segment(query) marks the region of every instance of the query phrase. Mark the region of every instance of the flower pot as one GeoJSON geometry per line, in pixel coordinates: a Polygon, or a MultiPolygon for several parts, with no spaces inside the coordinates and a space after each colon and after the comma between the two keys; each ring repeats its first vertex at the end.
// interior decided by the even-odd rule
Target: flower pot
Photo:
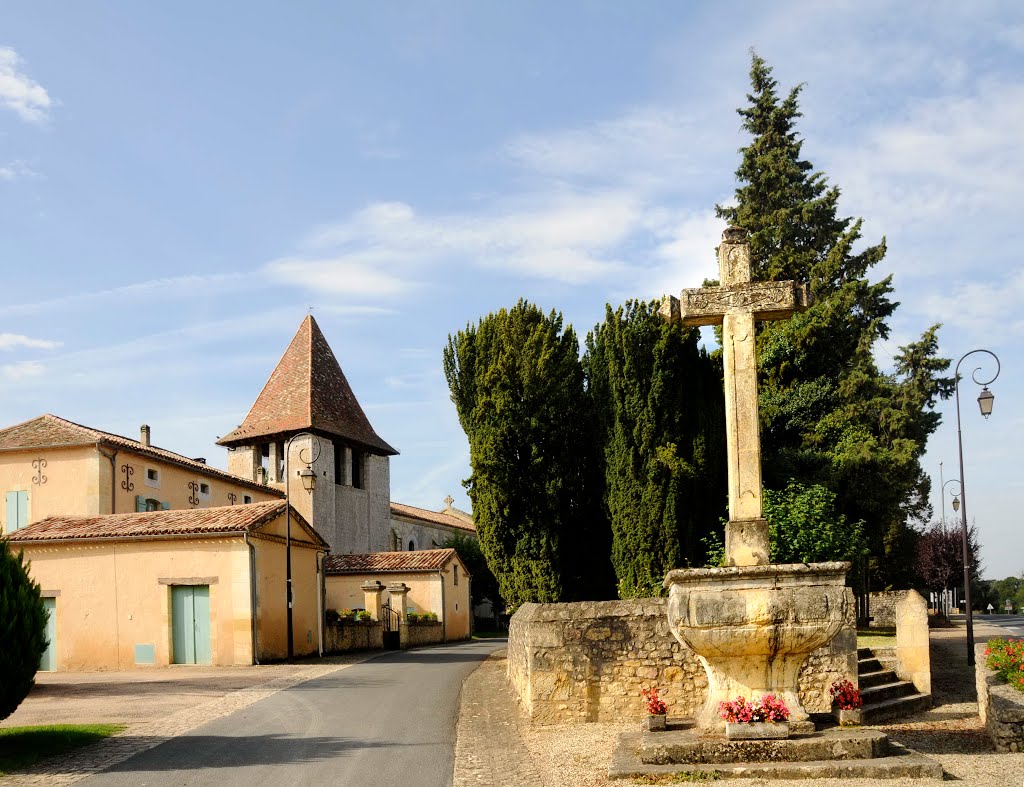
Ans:
{"type": "Polygon", "coordinates": [[[862,722],[862,709],[856,708],[854,709],[836,709],[835,714],[841,726],[859,726],[862,722]]]}
{"type": "Polygon", "coordinates": [[[646,717],[647,731],[662,731],[666,729],[666,714],[653,714],[646,717]]]}
{"type": "Polygon", "coordinates": [[[774,739],[785,739],[789,737],[789,722],[752,722],[748,723],[734,722],[726,722],[726,735],[729,740],[751,740],[774,739]]]}

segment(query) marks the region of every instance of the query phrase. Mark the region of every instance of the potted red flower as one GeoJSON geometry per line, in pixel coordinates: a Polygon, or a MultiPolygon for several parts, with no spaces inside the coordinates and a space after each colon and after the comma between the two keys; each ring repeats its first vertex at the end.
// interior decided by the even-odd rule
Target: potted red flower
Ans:
{"type": "Polygon", "coordinates": [[[646,721],[648,731],[661,731],[666,729],[667,708],[665,702],[659,697],[659,690],[656,686],[651,688],[642,690],[641,695],[646,699],[646,707],[648,714],[646,721]]]}
{"type": "Polygon", "coordinates": [[[784,739],[789,737],[789,711],[783,700],[769,693],[748,703],[742,695],[733,701],[720,703],[720,715],[726,722],[726,737],[731,740],[784,739]]]}
{"type": "Polygon", "coordinates": [[[830,688],[830,694],[833,704],[833,712],[841,726],[854,726],[861,725],[863,701],[859,689],[853,685],[851,681],[846,679],[835,682],[830,688]]]}

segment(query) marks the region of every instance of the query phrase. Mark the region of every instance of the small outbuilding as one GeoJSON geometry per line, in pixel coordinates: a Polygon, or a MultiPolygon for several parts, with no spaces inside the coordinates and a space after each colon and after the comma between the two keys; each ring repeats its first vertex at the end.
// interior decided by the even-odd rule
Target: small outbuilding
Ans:
{"type": "Polygon", "coordinates": [[[405,624],[409,614],[435,613],[441,626],[441,641],[468,639],[471,635],[470,575],[456,550],[449,548],[405,552],[385,552],[362,554],[329,555],[325,563],[325,604],[327,609],[371,609],[364,599],[373,593],[367,590],[375,585],[388,592],[390,609],[405,624]]]}
{"type": "MultiPolygon", "coordinates": [[[[272,501],[245,505],[90,516],[52,516],[9,534],[12,548],[24,550],[32,576],[40,585],[49,614],[49,649],[43,660],[44,668],[59,670],[100,670],[184,664],[242,665],[283,658],[287,655],[285,501],[272,501]]],[[[291,509],[291,563],[294,593],[293,632],[295,655],[315,654],[322,649],[322,564],[328,545],[295,509],[291,509]]]]}

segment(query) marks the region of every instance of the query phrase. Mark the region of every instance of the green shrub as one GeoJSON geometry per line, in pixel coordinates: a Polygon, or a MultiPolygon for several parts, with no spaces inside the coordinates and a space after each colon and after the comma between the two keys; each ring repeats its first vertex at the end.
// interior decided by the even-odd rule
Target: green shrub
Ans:
{"type": "Polygon", "coordinates": [[[46,633],[47,616],[41,597],[39,585],[31,579],[21,551],[16,555],[12,553],[8,541],[0,537],[0,677],[0,721],[14,712],[33,686],[34,677],[47,646],[46,633]]]}
{"type": "Polygon", "coordinates": [[[325,611],[325,619],[328,624],[337,624],[340,620],[340,614],[337,609],[330,608],[325,611]]]}
{"type": "Polygon", "coordinates": [[[1024,693],[1024,641],[1013,641],[993,639],[988,641],[985,653],[987,657],[987,665],[1009,684],[1024,693]]]}
{"type": "Polygon", "coordinates": [[[414,624],[420,622],[420,614],[413,612],[409,612],[406,616],[407,623],[414,624]]]}
{"type": "Polygon", "coordinates": [[[362,610],[357,613],[357,619],[361,622],[368,622],[372,620],[372,616],[370,612],[365,610],[362,610]]]}

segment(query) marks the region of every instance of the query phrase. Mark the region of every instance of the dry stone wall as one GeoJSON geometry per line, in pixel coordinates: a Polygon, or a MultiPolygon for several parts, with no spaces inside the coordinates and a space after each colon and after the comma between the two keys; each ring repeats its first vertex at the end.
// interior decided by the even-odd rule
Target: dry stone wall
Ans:
{"type": "MultiPolygon", "coordinates": [[[[671,717],[693,717],[707,697],[707,678],[698,656],[675,639],[669,630],[666,599],[648,598],[632,600],[554,604],[523,604],[510,622],[507,666],[508,677],[532,723],[541,724],[641,719],[646,713],[640,690],[658,685],[671,717]]],[[[809,712],[829,710],[828,688],[834,680],[845,678],[856,681],[856,633],[853,617],[854,604],[849,603],[850,617],[831,645],[811,654],[801,673],[801,701],[809,712]]]]}
{"type": "Polygon", "coordinates": [[[360,650],[383,649],[383,624],[377,621],[370,621],[364,622],[343,620],[335,623],[326,623],[325,628],[325,640],[324,645],[326,653],[337,653],[360,650]]]}
{"type": "Polygon", "coordinates": [[[978,698],[979,714],[997,751],[1005,753],[1024,752],[1024,693],[1003,682],[994,671],[988,668],[985,652],[986,644],[975,645],[976,682],[978,698]]]}

